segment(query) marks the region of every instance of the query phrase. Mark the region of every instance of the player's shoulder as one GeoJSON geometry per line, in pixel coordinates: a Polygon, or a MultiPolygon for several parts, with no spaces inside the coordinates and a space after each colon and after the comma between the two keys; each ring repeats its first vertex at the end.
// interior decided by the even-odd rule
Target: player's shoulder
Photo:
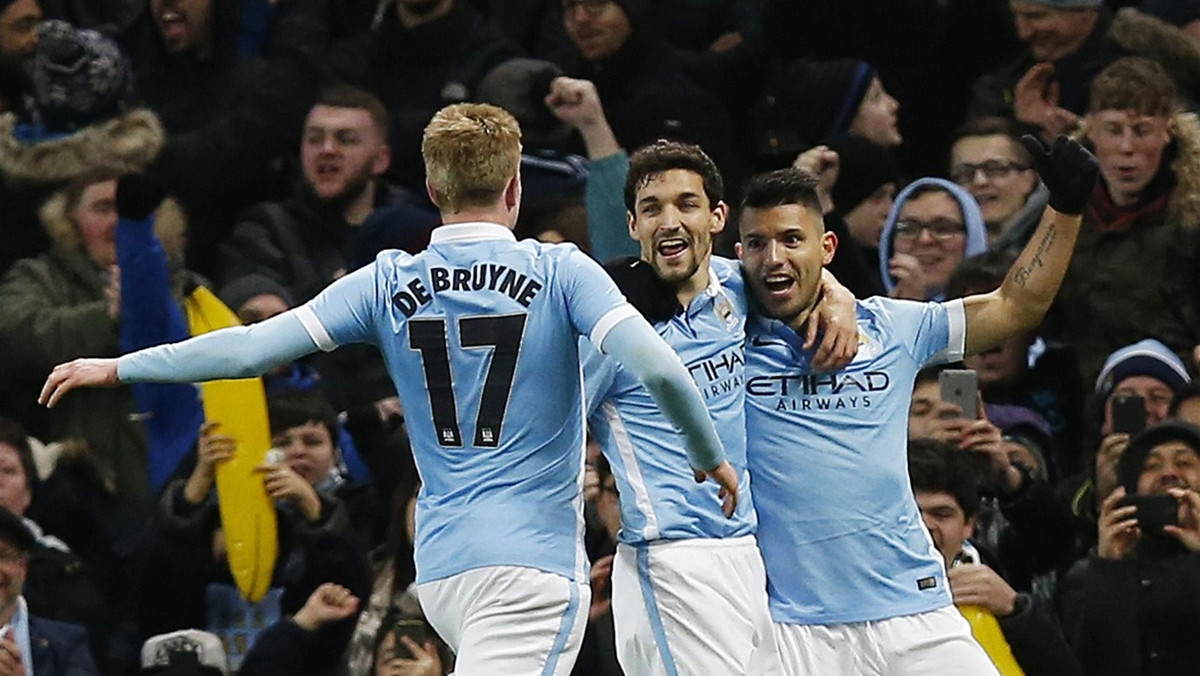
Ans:
{"type": "Polygon", "coordinates": [[[893,321],[907,316],[918,315],[944,305],[938,301],[917,301],[905,299],[896,299],[883,296],[875,296],[865,299],[861,299],[856,301],[860,319],[865,315],[893,321]]]}
{"type": "Polygon", "coordinates": [[[742,278],[740,262],[736,260],[714,255],[710,260],[710,267],[716,273],[718,280],[724,284],[728,282],[735,282],[740,283],[742,278]]]}

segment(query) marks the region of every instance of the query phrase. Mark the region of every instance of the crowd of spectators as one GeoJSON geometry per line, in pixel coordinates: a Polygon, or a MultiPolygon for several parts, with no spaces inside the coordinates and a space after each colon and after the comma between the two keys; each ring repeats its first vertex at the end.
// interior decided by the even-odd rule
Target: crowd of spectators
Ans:
{"type": "MultiPolygon", "coordinates": [[[[522,123],[525,195],[517,236],[573,243],[602,261],[639,252],[628,236],[623,193],[628,152],[662,137],[698,144],[718,163],[734,204],[746,177],[793,164],[819,175],[826,226],[841,243],[830,268],[854,294],[938,301],[996,289],[1031,236],[1048,198],[1018,137],[1075,135],[1091,147],[1102,169],[1069,270],[1045,325],[967,361],[979,377],[978,407],[943,402],[935,370],[917,381],[910,419],[912,484],[960,606],[985,609],[1025,674],[1184,674],[1200,670],[1188,647],[1200,624],[1200,389],[1191,384],[1200,362],[1200,7],[1196,0],[277,0],[0,0],[0,625],[0,674],[179,673],[444,675],[454,660],[432,630],[399,632],[424,620],[414,592],[412,505],[420,484],[406,438],[403,410],[376,350],[354,345],[284,366],[265,377],[273,444],[283,455],[261,471],[279,517],[279,554],[268,594],[259,602],[246,601],[233,585],[214,490],[216,467],[242,450],[204,417],[191,386],[144,386],[74,392],[52,411],[36,407],[37,392],[53,365],[81,356],[111,356],[189,335],[182,307],[199,286],[211,289],[246,323],[260,321],[298,305],[388,247],[420,252],[439,219],[424,184],[419,138],[432,114],[449,103],[481,100],[506,107],[522,123]],[[1148,522],[1154,500],[1129,500],[1171,496],[1167,525],[1148,522]]],[[[611,472],[593,446],[585,495],[594,596],[578,674],[618,674],[606,591],[619,521],[611,472]]],[[[734,226],[715,251],[732,256],[734,226]]]]}

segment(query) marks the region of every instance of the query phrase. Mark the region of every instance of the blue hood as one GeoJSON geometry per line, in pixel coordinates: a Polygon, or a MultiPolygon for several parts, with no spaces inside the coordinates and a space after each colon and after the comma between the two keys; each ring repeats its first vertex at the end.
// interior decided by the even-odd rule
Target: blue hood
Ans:
{"type": "MultiPolygon", "coordinates": [[[[892,255],[893,235],[899,213],[913,191],[923,186],[932,185],[946,190],[956,199],[963,214],[966,232],[964,259],[986,252],[987,246],[987,232],[982,215],[976,201],[967,191],[956,184],[940,178],[927,177],[914,181],[904,188],[897,196],[882,231],[879,249],[879,270],[886,291],[890,294],[895,286],[895,282],[890,275],[888,262],[892,255]]],[[[928,300],[942,300],[942,292],[937,296],[928,300]]]]}

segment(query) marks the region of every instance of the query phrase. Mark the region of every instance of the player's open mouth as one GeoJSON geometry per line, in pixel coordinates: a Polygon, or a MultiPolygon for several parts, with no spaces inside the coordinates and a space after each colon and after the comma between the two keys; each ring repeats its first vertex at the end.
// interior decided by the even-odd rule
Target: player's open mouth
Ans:
{"type": "Polygon", "coordinates": [[[185,21],[185,16],[178,12],[169,10],[162,12],[159,16],[160,24],[164,37],[169,40],[180,38],[187,29],[185,21]]]}
{"type": "Polygon", "coordinates": [[[688,247],[686,240],[679,238],[663,239],[657,243],[656,248],[659,255],[665,258],[672,258],[681,255],[688,247]]]}
{"type": "Polygon", "coordinates": [[[795,280],[789,276],[781,274],[776,275],[769,275],[763,278],[764,285],[770,296],[786,296],[795,284],[795,280]]]}

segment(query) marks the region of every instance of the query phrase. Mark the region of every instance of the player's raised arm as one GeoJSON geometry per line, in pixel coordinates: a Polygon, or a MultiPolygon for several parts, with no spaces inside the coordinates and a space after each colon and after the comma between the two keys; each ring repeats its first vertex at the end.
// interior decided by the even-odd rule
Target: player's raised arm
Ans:
{"type": "Polygon", "coordinates": [[[690,463],[700,481],[706,474],[720,483],[725,515],[730,516],[736,507],[738,498],[738,476],[725,458],[725,453],[699,391],[677,354],[667,345],[648,322],[638,314],[622,320],[607,333],[599,348],[619,362],[641,381],[667,418],[680,429],[684,437],[690,463]]]}
{"type": "Polygon", "coordinates": [[[1064,136],[1059,136],[1050,150],[1028,134],[1020,140],[1028,149],[1039,174],[1050,193],[1049,204],[1036,231],[1009,272],[999,289],[990,293],[965,298],[966,330],[965,354],[975,354],[994,346],[1010,336],[1039,324],[1057,293],[1067,269],[1080,227],[1083,208],[1094,187],[1098,171],[1097,162],[1090,152],[1077,142],[1064,136]]]}

